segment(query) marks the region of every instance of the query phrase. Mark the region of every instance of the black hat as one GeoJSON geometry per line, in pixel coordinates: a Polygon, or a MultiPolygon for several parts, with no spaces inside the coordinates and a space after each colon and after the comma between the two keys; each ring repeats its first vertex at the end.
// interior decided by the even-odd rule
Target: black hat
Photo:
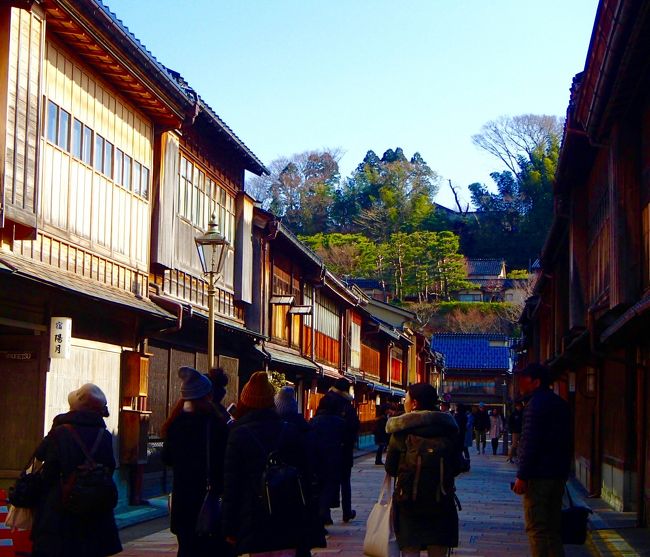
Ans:
{"type": "Polygon", "coordinates": [[[534,380],[539,380],[543,385],[547,386],[551,384],[551,374],[550,370],[546,365],[536,363],[532,363],[519,370],[515,370],[515,375],[520,376],[527,376],[534,380]]]}
{"type": "Polygon", "coordinates": [[[350,388],[350,383],[347,379],[343,378],[340,378],[335,381],[334,386],[337,390],[345,392],[349,392],[350,388]]]}

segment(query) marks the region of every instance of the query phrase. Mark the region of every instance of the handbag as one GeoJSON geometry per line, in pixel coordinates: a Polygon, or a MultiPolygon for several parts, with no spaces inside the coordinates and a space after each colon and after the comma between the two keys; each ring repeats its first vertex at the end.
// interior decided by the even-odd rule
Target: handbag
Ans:
{"type": "Polygon", "coordinates": [[[210,478],[211,462],[210,455],[211,425],[208,420],[206,431],[206,493],[197,517],[195,528],[195,532],[197,536],[210,536],[221,535],[221,498],[214,488],[210,478]]]}
{"type": "Polygon", "coordinates": [[[42,463],[33,455],[25,467],[16,481],[13,487],[9,488],[8,499],[13,507],[24,508],[33,508],[37,506],[43,494],[44,489],[43,485],[42,468],[42,463]]]}
{"type": "Polygon", "coordinates": [[[384,495],[390,488],[390,476],[386,474],[377,502],[373,507],[367,520],[363,547],[364,555],[371,557],[399,557],[400,553],[395,534],[393,525],[392,496],[389,497],[386,503],[383,503],[384,495]]]}
{"type": "Polygon", "coordinates": [[[561,538],[563,544],[574,544],[581,545],[585,543],[587,534],[587,525],[589,515],[593,512],[590,508],[580,505],[575,505],[570,494],[569,489],[565,486],[565,490],[570,505],[566,508],[562,509],[561,520],[561,538]]]}
{"type": "Polygon", "coordinates": [[[5,526],[11,530],[31,530],[33,522],[33,510],[29,508],[23,508],[11,506],[5,519],[5,526]]]}

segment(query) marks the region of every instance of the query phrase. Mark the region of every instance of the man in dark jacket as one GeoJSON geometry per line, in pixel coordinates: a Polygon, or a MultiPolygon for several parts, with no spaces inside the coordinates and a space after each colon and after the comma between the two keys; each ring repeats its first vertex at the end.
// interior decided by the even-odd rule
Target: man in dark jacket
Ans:
{"type": "Polygon", "coordinates": [[[374,427],[374,440],[377,447],[375,462],[376,465],[383,465],[382,457],[390,438],[390,437],[386,432],[386,425],[388,418],[387,408],[384,405],[379,408],[379,414],[374,427]]]}
{"type": "Polygon", "coordinates": [[[490,418],[484,403],[480,401],[478,411],[475,416],[474,423],[474,429],[476,440],[477,454],[485,453],[487,433],[490,429],[490,418]]]}
{"type": "Polygon", "coordinates": [[[346,432],[345,441],[343,447],[343,453],[341,475],[341,500],[343,519],[344,522],[348,522],[356,517],[356,511],[351,508],[351,472],[353,465],[353,455],[359,430],[360,422],[356,411],[352,404],[353,397],[349,394],[350,384],[346,379],[342,378],[337,380],[325,396],[329,398],[330,407],[336,408],[335,413],[343,418],[346,422],[346,432]]]}
{"type": "Polygon", "coordinates": [[[523,404],[521,401],[517,401],[508,421],[508,427],[509,431],[512,435],[512,441],[509,448],[507,461],[511,463],[516,456],[523,424],[523,404]]]}
{"type": "Polygon", "coordinates": [[[564,555],[561,537],[561,517],[562,499],[570,467],[570,418],[568,404],[550,389],[551,380],[550,371],[547,367],[539,364],[531,364],[517,373],[520,392],[528,401],[523,412],[523,424],[519,447],[519,462],[517,476],[513,489],[515,493],[524,496],[524,504],[526,528],[533,557],[560,557],[564,555]]]}

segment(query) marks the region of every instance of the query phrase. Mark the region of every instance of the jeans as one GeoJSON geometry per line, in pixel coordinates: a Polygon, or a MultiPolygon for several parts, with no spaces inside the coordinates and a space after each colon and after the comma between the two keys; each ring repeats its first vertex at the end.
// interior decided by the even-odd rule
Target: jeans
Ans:
{"type": "Polygon", "coordinates": [[[499,438],[492,438],[491,441],[493,455],[497,455],[497,451],[499,443],[499,438]]]}
{"type": "Polygon", "coordinates": [[[351,472],[352,468],[344,465],[341,475],[341,502],[343,518],[350,517],[352,513],[351,498],[351,472]]]}
{"type": "Polygon", "coordinates": [[[482,443],[482,452],[484,453],[485,452],[486,442],[486,431],[482,431],[476,430],[475,433],[476,444],[477,450],[479,453],[481,450],[481,446],[480,446],[482,443]]]}
{"type": "MultiPolygon", "coordinates": [[[[437,546],[433,545],[427,547],[427,557],[443,557],[447,556],[448,552],[448,548],[443,546],[437,546]]],[[[401,552],[403,557],[420,557],[420,550],[417,548],[406,548],[401,552]]]]}
{"type": "Polygon", "coordinates": [[[564,557],[564,552],[561,537],[561,520],[562,502],[565,486],[565,481],[560,479],[530,479],[528,483],[526,492],[523,499],[526,529],[530,544],[532,557],[564,557]]]}

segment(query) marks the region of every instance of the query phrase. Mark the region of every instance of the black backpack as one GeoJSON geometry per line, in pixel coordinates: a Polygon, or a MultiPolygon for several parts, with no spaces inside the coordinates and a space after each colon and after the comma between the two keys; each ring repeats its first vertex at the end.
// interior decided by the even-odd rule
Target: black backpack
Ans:
{"type": "Polygon", "coordinates": [[[259,493],[260,506],[264,514],[274,520],[282,521],[289,518],[294,521],[301,516],[307,505],[307,500],[303,486],[303,480],[300,470],[284,461],[280,453],[280,446],[288,423],[284,422],[276,447],[268,452],[249,427],[248,431],[266,456],[266,463],[261,478],[259,493]]]}
{"type": "Polygon", "coordinates": [[[83,452],[86,461],[80,465],[62,481],[62,506],[65,511],[75,515],[93,515],[112,510],[117,505],[117,490],[112,478],[112,471],[107,467],[95,461],[93,457],[99,446],[105,431],[100,427],[94,443],[89,452],[76,430],[71,425],[67,424],[63,426],[71,435],[73,439],[83,452]]]}
{"type": "Polygon", "coordinates": [[[454,478],[458,472],[458,462],[455,445],[452,440],[444,437],[427,438],[409,434],[406,438],[406,453],[399,465],[394,497],[399,502],[403,503],[408,502],[434,504],[439,503],[448,498],[454,498],[455,494],[454,478]]]}

